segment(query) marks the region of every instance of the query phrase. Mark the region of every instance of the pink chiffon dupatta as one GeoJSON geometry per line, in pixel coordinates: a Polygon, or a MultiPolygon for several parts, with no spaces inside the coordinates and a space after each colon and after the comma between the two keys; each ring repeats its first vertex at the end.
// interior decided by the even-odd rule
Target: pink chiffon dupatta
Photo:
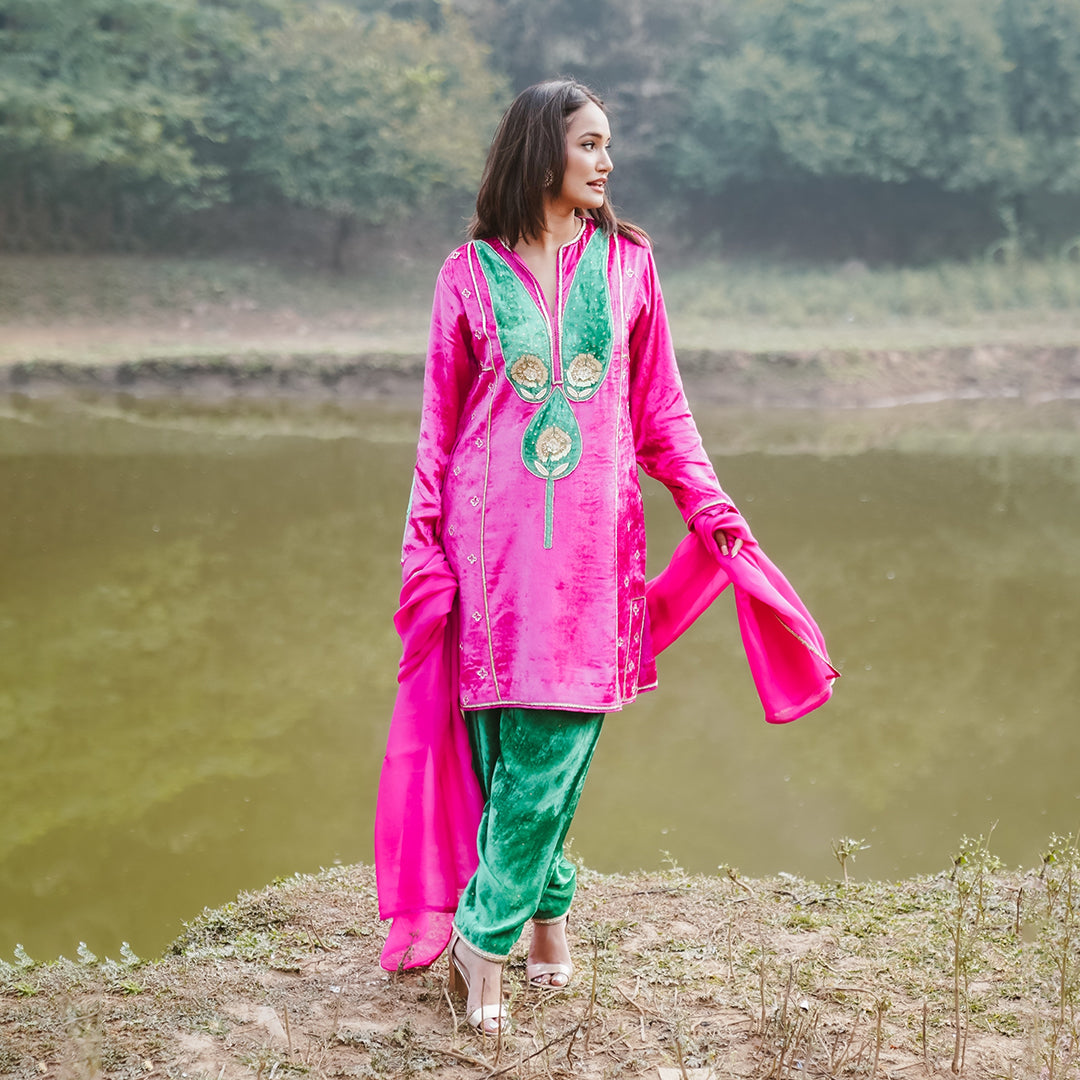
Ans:
{"type": "Polygon", "coordinates": [[[398,688],[380,780],[375,821],[375,858],[380,918],[393,920],[381,958],[382,967],[391,971],[431,965],[447,946],[458,899],[477,865],[477,831],[482,810],[482,797],[471,763],[471,748],[457,702],[457,636],[452,613],[458,585],[441,549],[434,547],[414,552],[406,562],[400,606],[393,620],[403,642],[398,688]]]}
{"type": "MultiPolygon", "coordinates": [[[[458,706],[458,642],[453,612],[458,584],[440,548],[418,550],[407,559],[400,606],[394,621],[403,643],[398,690],[380,779],[375,824],[375,856],[380,918],[393,920],[380,960],[389,972],[433,964],[448,944],[457,902],[478,862],[476,840],[483,800],[473,769],[468,734],[458,706]]],[[[693,532],[680,543],[664,571],[646,585],[651,639],[657,654],[677,639],[730,584],[734,584],[737,616],[750,670],[768,722],[785,723],[804,715],[828,700],[837,671],[829,662],[820,630],[783,575],[752,540],[735,557],[718,563],[693,532]]]]}
{"type": "Polygon", "coordinates": [[[829,663],[823,634],[788,581],[754,541],[746,542],[737,556],[719,562],[708,551],[693,532],[678,545],[667,567],[645,586],[653,647],[658,654],[679,637],[731,583],[735,588],[735,602],[742,643],[756,689],[768,723],[792,722],[828,701],[839,672],[829,663]]]}

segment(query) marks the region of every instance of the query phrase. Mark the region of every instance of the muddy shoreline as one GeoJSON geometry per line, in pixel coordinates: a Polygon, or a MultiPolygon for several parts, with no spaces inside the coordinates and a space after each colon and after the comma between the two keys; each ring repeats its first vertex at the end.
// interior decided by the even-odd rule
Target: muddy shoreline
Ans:
{"type": "MultiPolygon", "coordinates": [[[[1080,397],[1080,346],[1044,346],[987,345],[916,350],[838,350],[810,352],[762,352],[681,350],[679,362],[690,397],[713,404],[758,407],[874,407],[962,398],[1016,398],[1030,402],[1080,397]]],[[[13,362],[0,368],[0,393],[44,397],[76,391],[126,394],[139,398],[176,397],[201,401],[236,398],[369,399],[409,399],[419,395],[424,365],[423,355],[372,352],[357,355],[234,352],[189,358],[148,356],[138,360],[82,363],[49,359],[13,362]]]]}

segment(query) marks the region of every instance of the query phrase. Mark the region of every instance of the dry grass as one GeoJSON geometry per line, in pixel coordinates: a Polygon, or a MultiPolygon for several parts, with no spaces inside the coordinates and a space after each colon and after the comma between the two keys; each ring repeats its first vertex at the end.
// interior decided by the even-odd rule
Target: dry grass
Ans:
{"type": "Polygon", "coordinates": [[[972,845],[950,875],[897,883],[817,884],[794,878],[742,881],[734,874],[707,878],[679,872],[602,877],[583,870],[570,932],[580,974],[570,992],[545,1000],[523,992],[523,942],[510,962],[506,982],[515,1027],[497,1046],[471,1035],[447,993],[444,961],[430,971],[389,976],[377,966],[382,940],[371,868],[356,866],[292,879],[201,916],[159,961],[73,961],[0,969],[0,1075],[22,1078],[159,1077],[195,1078],[364,1077],[899,1077],[949,1075],[956,1046],[962,1043],[961,1074],[970,1077],[1075,1076],[1076,914],[1070,905],[1075,849],[1060,846],[1041,874],[1004,874],[972,845]]]}
{"type": "MultiPolygon", "coordinates": [[[[364,274],[336,275],[310,268],[237,259],[122,255],[0,255],[0,364],[47,360],[112,363],[155,357],[205,358],[227,354],[358,356],[376,352],[414,357],[425,349],[432,283],[443,256],[442,251],[384,261],[364,274]]],[[[1061,347],[1080,343],[1080,263],[1056,259],[935,265],[921,268],[869,268],[856,263],[815,266],[708,259],[662,267],[669,312],[679,349],[755,353],[967,348],[994,343],[1018,349],[1061,347]]]]}

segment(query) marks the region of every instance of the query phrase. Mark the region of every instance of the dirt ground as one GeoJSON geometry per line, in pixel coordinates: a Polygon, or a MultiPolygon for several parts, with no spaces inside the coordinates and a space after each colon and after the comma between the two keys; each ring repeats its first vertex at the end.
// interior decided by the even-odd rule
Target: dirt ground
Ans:
{"type": "MultiPolygon", "coordinates": [[[[692,398],[713,404],[761,407],[878,407],[967,398],[1014,398],[1035,402],[1080,397],[1080,346],[992,346],[936,348],[906,352],[893,350],[763,353],[684,350],[679,357],[682,374],[692,398]]],[[[423,370],[423,355],[382,351],[265,352],[250,350],[196,355],[149,355],[133,360],[51,360],[13,361],[0,365],[0,391],[42,396],[81,391],[124,393],[139,398],[164,397],[200,401],[230,398],[302,397],[310,401],[418,396],[423,370]]]]}
{"type": "Polygon", "coordinates": [[[971,1078],[1074,1076],[1075,916],[1060,877],[964,871],[900,883],[814,883],[790,877],[744,882],[736,873],[699,878],[673,870],[650,875],[602,876],[582,870],[570,931],[578,971],[569,992],[543,997],[523,991],[524,941],[515,950],[504,981],[514,1028],[499,1041],[478,1037],[463,1024],[461,1003],[448,994],[445,956],[431,970],[390,975],[378,966],[384,932],[377,916],[373,869],[355,865],[288,880],[198,917],[162,959],[82,960],[0,969],[0,1075],[18,1078],[274,1078],[300,1074],[322,1077],[542,1078],[915,1077],[960,1074],[971,1078]]]}
{"type": "MultiPolygon", "coordinates": [[[[72,316],[8,321],[0,327],[0,390],[42,397],[75,390],[194,400],[299,396],[312,400],[417,396],[423,371],[427,311],[405,298],[374,307],[336,310],[316,315],[282,305],[253,310],[242,304],[195,304],[192,310],[131,312],[109,319],[72,316]]],[[[1044,335],[1038,326],[997,327],[989,324],[981,329],[937,327],[923,346],[914,326],[904,347],[886,347],[873,335],[847,340],[840,330],[825,338],[812,329],[792,330],[768,345],[768,334],[747,346],[745,327],[717,325],[704,335],[690,325],[677,334],[679,365],[692,398],[717,405],[848,407],[882,406],[970,397],[1003,397],[1039,401],[1080,396],[1080,332],[1069,324],[1044,335]],[[717,341],[716,348],[700,348],[701,341],[717,341]]]]}

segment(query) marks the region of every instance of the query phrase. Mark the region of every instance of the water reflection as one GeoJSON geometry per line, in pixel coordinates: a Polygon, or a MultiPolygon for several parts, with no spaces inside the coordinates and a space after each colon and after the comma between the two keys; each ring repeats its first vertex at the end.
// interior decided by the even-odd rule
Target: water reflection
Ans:
{"type": "MultiPolygon", "coordinates": [[[[397,591],[397,554],[415,439],[415,409],[374,403],[315,408],[287,402],[208,407],[99,400],[35,402],[11,398],[0,413],[0,494],[5,512],[0,647],[0,957],[21,941],[33,956],[72,955],[79,940],[114,957],[123,938],[144,954],[161,949],[188,916],[281,874],[370,857],[371,805],[394,687],[397,647],[390,622],[397,591]]],[[[813,607],[845,677],[831,706],[789,727],[771,728],[761,720],[726,597],[661,662],[661,690],[608,723],[574,831],[577,854],[602,871],[659,865],[665,851],[693,871],[731,863],[750,875],[785,870],[821,877],[835,872],[829,841],[844,834],[868,839],[854,873],[885,877],[944,867],[961,834],[985,832],[997,821],[994,848],[1008,863],[1034,863],[1048,834],[1080,826],[1075,711],[1080,681],[1073,655],[1080,617],[1079,405],[967,404],[871,413],[698,413],[724,485],[738,496],[760,539],[813,607]]],[[[653,569],[682,535],[665,493],[648,489],[653,569]]]]}

